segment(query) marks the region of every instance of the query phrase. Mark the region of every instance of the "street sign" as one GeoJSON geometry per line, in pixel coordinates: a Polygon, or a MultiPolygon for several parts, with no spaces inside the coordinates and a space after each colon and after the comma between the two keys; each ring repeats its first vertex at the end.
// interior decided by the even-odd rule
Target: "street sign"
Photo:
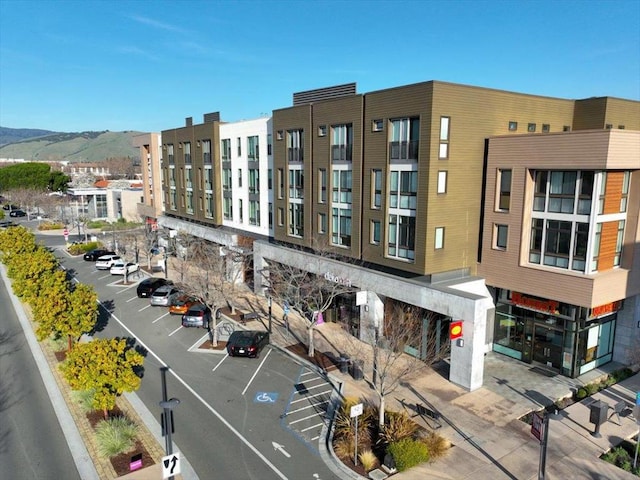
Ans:
{"type": "Polygon", "coordinates": [[[63,234],[66,238],[69,234],[69,232],[67,228],[66,227],[63,231],[63,234]]]}
{"type": "Polygon", "coordinates": [[[542,441],[543,433],[544,432],[543,417],[538,414],[539,413],[534,413],[532,419],[531,429],[531,433],[540,441],[542,441]]]}
{"type": "Polygon", "coordinates": [[[350,416],[351,418],[359,416],[363,414],[363,404],[361,403],[351,407],[350,412],[350,416]]]}
{"type": "Polygon", "coordinates": [[[181,473],[180,458],[179,453],[173,453],[162,458],[162,478],[165,479],[170,477],[181,473]]]}
{"type": "Polygon", "coordinates": [[[636,406],[640,406],[640,391],[636,393],[636,406]]]}

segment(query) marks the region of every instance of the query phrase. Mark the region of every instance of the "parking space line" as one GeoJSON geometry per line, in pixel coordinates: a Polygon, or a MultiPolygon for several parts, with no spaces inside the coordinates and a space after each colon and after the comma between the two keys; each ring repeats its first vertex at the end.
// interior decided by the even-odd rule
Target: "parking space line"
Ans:
{"type": "Polygon", "coordinates": [[[327,382],[324,382],[324,383],[317,385],[309,387],[307,387],[305,386],[303,391],[298,390],[297,393],[301,394],[306,394],[309,390],[319,388],[327,385],[331,385],[327,382]]]}
{"type": "Polygon", "coordinates": [[[140,312],[141,312],[146,309],[151,307],[150,305],[146,305],[146,306],[138,310],[140,312]]]}
{"type": "MultiPolygon", "coordinates": [[[[312,404],[287,412],[286,416],[290,416],[290,415],[301,411],[328,403],[328,400],[312,404]]],[[[294,423],[296,422],[292,422],[290,423],[294,423]]]]}
{"type": "Polygon", "coordinates": [[[267,359],[272,350],[270,348],[269,350],[256,370],[243,391],[241,395],[244,395],[252,382],[257,375],[263,365],[267,359]]]}
{"type": "Polygon", "coordinates": [[[114,278],[111,275],[111,274],[107,275],[104,276],[100,277],[99,276],[99,280],[101,280],[107,278],[114,278]]]}
{"type": "Polygon", "coordinates": [[[312,371],[308,371],[306,372],[301,374],[300,377],[302,377],[308,375],[317,375],[317,373],[312,371]]]}
{"type": "Polygon", "coordinates": [[[321,423],[308,427],[304,429],[300,430],[300,432],[305,432],[312,429],[317,428],[324,425],[324,424],[322,421],[321,423]]]}
{"type": "MultiPolygon", "coordinates": [[[[313,414],[290,422],[289,421],[289,425],[291,425],[322,415],[322,414],[317,412],[313,414]]],[[[312,407],[321,405],[325,403],[328,403],[328,401],[325,401],[320,403],[306,407],[304,408],[310,408],[312,407]]],[[[297,412],[302,410],[304,409],[298,409],[300,410],[293,411],[288,413],[287,416],[288,416],[292,413],[297,412]]]]}
{"type": "Polygon", "coordinates": [[[132,301],[137,299],[138,297],[136,296],[134,297],[133,297],[126,301],[126,303],[128,303],[132,301]]]}
{"type": "Polygon", "coordinates": [[[116,294],[120,294],[127,291],[128,290],[132,288],[137,286],[137,283],[133,283],[133,284],[117,292],[116,294]]]}
{"type": "Polygon", "coordinates": [[[324,395],[329,394],[333,391],[332,390],[328,390],[323,392],[312,395],[309,395],[299,399],[291,401],[291,404],[304,401],[307,399],[315,397],[324,395]]]}
{"type": "Polygon", "coordinates": [[[171,336],[178,331],[184,327],[181,325],[167,336],[171,337],[169,336],[171,336]]]}
{"type": "Polygon", "coordinates": [[[229,357],[228,353],[226,354],[225,354],[221,361],[212,369],[212,372],[215,372],[218,367],[229,357]]]}
{"type": "Polygon", "coordinates": [[[154,324],[163,318],[169,315],[169,312],[166,312],[166,313],[158,318],[151,323],[155,323],[154,324]]]}

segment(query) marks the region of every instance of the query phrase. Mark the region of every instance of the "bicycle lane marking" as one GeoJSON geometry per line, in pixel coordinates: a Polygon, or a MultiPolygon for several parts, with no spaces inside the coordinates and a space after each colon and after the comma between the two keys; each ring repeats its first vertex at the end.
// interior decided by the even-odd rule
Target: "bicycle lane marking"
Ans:
{"type": "Polygon", "coordinates": [[[145,348],[147,352],[155,358],[162,366],[167,367],[168,371],[199,401],[244,444],[252,451],[279,477],[284,480],[289,479],[245,437],[237,430],[215,409],[208,403],[185,381],[178,375],[152,350],[123,323],[117,316],[112,313],[98,300],[98,302],[103,309],[120,324],[120,326],[139,342],[141,346],[145,348]]]}

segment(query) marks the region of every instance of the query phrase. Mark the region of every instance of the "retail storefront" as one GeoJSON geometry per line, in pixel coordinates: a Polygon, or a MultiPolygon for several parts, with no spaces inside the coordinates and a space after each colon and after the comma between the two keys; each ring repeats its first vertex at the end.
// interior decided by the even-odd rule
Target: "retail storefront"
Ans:
{"type": "Polygon", "coordinates": [[[493,350],[525,362],[535,364],[542,364],[566,376],[574,378],[598,367],[612,360],[617,313],[622,306],[622,302],[615,302],[590,309],[502,289],[497,289],[496,312],[494,328],[493,350]]]}

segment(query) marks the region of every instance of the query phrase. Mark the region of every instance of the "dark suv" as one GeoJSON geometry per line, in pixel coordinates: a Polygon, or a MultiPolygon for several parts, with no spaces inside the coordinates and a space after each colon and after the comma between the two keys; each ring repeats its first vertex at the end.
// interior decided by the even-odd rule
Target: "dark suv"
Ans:
{"type": "Polygon", "coordinates": [[[162,278],[156,277],[152,277],[144,280],[138,284],[137,291],[137,296],[141,298],[149,298],[154,291],[161,286],[166,285],[173,285],[173,281],[162,278]]]}
{"type": "Polygon", "coordinates": [[[85,261],[93,261],[95,262],[99,257],[107,255],[116,255],[115,252],[107,250],[108,249],[95,249],[86,253],[83,257],[85,261]]]}
{"type": "Polygon", "coordinates": [[[260,331],[248,331],[236,330],[231,335],[227,344],[227,351],[230,356],[244,356],[257,358],[260,354],[260,352],[269,342],[269,336],[268,332],[260,331]]]}

